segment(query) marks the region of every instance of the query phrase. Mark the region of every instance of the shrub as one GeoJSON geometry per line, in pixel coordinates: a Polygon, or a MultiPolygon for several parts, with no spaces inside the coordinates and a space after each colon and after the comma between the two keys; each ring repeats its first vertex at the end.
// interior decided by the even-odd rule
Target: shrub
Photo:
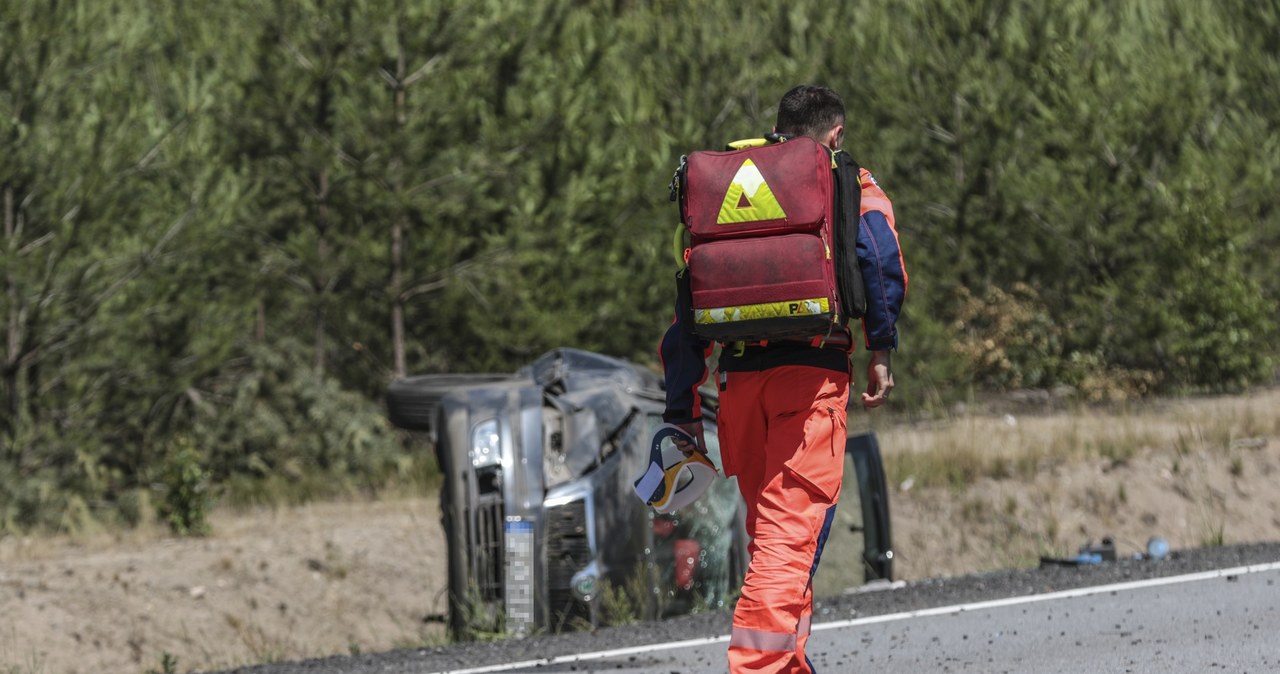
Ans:
{"type": "Polygon", "coordinates": [[[992,286],[976,296],[969,288],[961,287],[956,290],[953,351],[964,362],[974,384],[998,389],[1046,386],[1058,381],[1062,362],[1062,344],[1061,329],[1049,314],[1035,289],[1023,283],[1015,283],[1008,291],[992,286]]]}
{"type": "Polygon", "coordinates": [[[158,514],[174,533],[183,536],[202,536],[210,532],[207,517],[212,501],[209,492],[208,474],[202,465],[202,457],[187,436],[178,436],[171,444],[171,450],[166,457],[162,472],[162,482],[164,489],[164,497],[157,505],[158,514]]]}

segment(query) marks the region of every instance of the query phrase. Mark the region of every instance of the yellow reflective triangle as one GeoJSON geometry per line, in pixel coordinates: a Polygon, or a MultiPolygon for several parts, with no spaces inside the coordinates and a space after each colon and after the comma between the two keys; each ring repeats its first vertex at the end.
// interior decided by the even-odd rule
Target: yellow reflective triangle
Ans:
{"type": "Polygon", "coordinates": [[[717,224],[728,224],[785,219],[786,215],[761,173],[750,159],[746,159],[736,173],[724,197],[717,220],[717,224]]]}

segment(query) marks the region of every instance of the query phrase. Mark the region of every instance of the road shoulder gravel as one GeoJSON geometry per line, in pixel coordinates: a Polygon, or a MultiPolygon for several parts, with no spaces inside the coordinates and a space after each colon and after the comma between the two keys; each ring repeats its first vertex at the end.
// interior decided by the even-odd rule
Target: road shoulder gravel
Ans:
{"type": "MultiPolygon", "coordinates": [[[[1280,542],[1173,551],[1165,560],[1126,559],[1091,566],[1050,566],[930,579],[815,600],[814,624],[1007,598],[1280,561],[1280,542]]],[[[717,636],[729,633],[731,613],[716,612],[676,618],[660,622],[606,628],[591,632],[536,636],[527,639],[463,644],[239,668],[219,674],[400,674],[438,672],[557,657],[565,655],[717,636]]]]}

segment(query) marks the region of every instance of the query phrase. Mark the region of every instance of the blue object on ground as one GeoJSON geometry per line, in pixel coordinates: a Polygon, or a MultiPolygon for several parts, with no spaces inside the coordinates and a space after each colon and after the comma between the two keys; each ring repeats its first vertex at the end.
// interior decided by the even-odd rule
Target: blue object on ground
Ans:
{"type": "Polygon", "coordinates": [[[1164,559],[1167,555],[1169,551],[1169,547],[1168,543],[1164,538],[1157,536],[1152,536],[1147,543],[1147,558],[1157,560],[1164,559]]]}

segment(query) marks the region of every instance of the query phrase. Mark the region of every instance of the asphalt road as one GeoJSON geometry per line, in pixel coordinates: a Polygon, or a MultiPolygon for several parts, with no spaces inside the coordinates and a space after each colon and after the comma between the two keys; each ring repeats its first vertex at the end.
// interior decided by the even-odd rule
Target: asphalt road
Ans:
{"type": "MultiPolygon", "coordinates": [[[[819,672],[936,672],[1267,672],[1280,671],[1280,543],[1181,551],[1162,561],[1127,560],[1086,567],[1052,567],[923,581],[889,589],[827,598],[817,603],[809,654],[819,672]]],[[[598,631],[484,644],[469,644],[237,669],[235,674],[392,674],[609,671],[636,674],[723,672],[729,615],[718,613],[598,631]]]]}

